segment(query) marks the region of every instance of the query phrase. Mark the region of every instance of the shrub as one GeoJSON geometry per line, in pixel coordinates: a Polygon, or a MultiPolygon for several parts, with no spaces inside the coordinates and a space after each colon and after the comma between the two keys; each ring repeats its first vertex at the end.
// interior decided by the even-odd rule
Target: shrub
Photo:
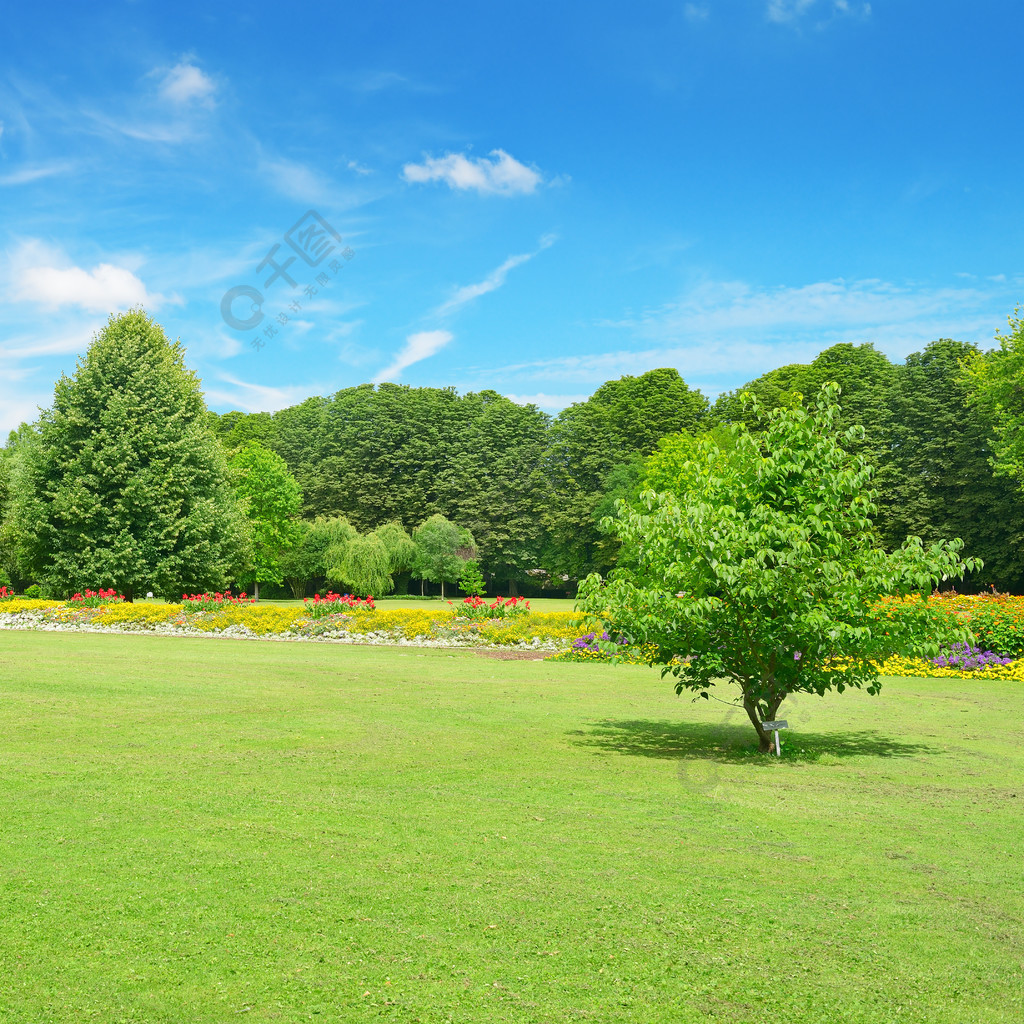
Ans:
{"type": "Polygon", "coordinates": [[[1017,658],[1024,657],[1024,597],[1015,597],[999,594],[987,594],[967,599],[957,596],[946,599],[945,603],[965,619],[978,645],[1006,657],[1017,658]]]}
{"type": "Polygon", "coordinates": [[[25,589],[25,597],[32,599],[38,599],[42,598],[42,592],[40,586],[37,584],[33,584],[25,589]]]}

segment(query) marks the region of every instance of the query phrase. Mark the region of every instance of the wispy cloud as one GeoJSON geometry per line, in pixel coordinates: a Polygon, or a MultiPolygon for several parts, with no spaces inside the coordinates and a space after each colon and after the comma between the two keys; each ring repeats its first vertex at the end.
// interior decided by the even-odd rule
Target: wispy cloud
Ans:
{"type": "Polygon", "coordinates": [[[702,22],[707,21],[710,15],[710,9],[707,4],[689,3],[685,3],[683,10],[685,18],[692,22],[702,22]]]}
{"type": "Polygon", "coordinates": [[[334,190],[330,184],[320,173],[301,163],[283,158],[263,159],[259,165],[261,171],[282,194],[304,203],[318,204],[328,198],[334,190]]]}
{"type": "Polygon", "coordinates": [[[73,322],[41,334],[37,332],[25,333],[6,338],[0,346],[0,359],[34,359],[54,355],[63,355],[84,353],[88,347],[92,337],[102,326],[102,319],[90,319],[73,322]]]}
{"type": "Polygon", "coordinates": [[[78,121],[82,121],[100,134],[120,136],[143,142],[177,145],[201,138],[210,130],[215,118],[217,84],[213,78],[197,66],[191,58],[185,58],[172,67],[156,67],[143,77],[147,85],[130,97],[122,97],[119,110],[106,103],[101,108],[94,105],[74,114],[78,121]]]}
{"type": "Polygon", "coordinates": [[[531,260],[542,251],[550,247],[557,239],[553,234],[542,237],[538,249],[533,252],[511,256],[492,272],[482,281],[458,288],[454,294],[434,311],[434,315],[440,317],[449,316],[477,298],[499,288],[504,284],[509,272],[513,269],[531,260]]]}
{"type": "Polygon", "coordinates": [[[607,350],[508,365],[482,374],[491,379],[596,384],[613,377],[665,366],[677,367],[686,379],[727,380],[727,387],[735,386],[737,374],[747,380],[785,363],[810,361],[822,350],[836,343],[872,343],[891,358],[900,359],[942,336],[987,345],[1000,321],[996,311],[1007,306],[1015,281],[1001,287],[923,287],[872,280],[849,282],[839,280],[794,287],[759,288],[740,282],[701,282],[672,303],[617,320],[601,322],[598,326],[625,331],[636,343],[607,350]]]}
{"type": "Polygon", "coordinates": [[[274,412],[303,400],[317,391],[313,386],[304,384],[284,387],[277,387],[248,382],[226,374],[218,374],[217,378],[223,386],[206,386],[205,397],[209,404],[227,406],[247,412],[274,412]]]}
{"type": "Polygon", "coordinates": [[[391,363],[373,378],[373,383],[396,380],[406,368],[435,354],[451,342],[455,336],[447,330],[433,330],[414,333],[408,336],[404,346],[391,363]]]}
{"type": "Polygon", "coordinates": [[[402,176],[409,183],[446,182],[452,189],[460,191],[474,190],[480,193],[510,196],[533,193],[543,180],[539,171],[520,162],[502,149],[494,149],[489,155],[492,159],[484,157],[470,158],[462,154],[448,154],[441,158],[427,157],[421,164],[411,163],[404,165],[402,176]]]}
{"type": "Polygon", "coordinates": [[[69,172],[75,165],[68,161],[58,161],[46,164],[27,165],[6,174],[0,175],[0,186],[17,186],[31,183],[38,180],[69,172]]]}
{"type": "Polygon", "coordinates": [[[854,281],[840,279],[792,287],[759,288],[743,282],[704,281],[690,288],[679,300],[617,321],[608,321],[605,325],[631,328],[643,337],[680,337],[738,330],[771,333],[781,329],[831,331],[852,327],[859,329],[889,325],[913,325],[929,319],[984,305],[987,297],[980,289],[915,287],[871,279],[854,281]]]}
{"type": "Polygon", "coordinates": [[[0,437],[6,439],[7,434],[24,422],[33,422],[38,419],[40,407],[47,407],[52,401],[52,392],[48,393],[26,394],[21,383],[12,380],[8,383],[0,373],[0,437]]]}
{"type": "Polygon", "coordinates": [[[766,15],[768,20],[778,23],[784,23],[794,21],[809,10],[816,4],[817,0],[768,0],[766,15]]]}
{"type": "Polygon", "coordinates": [[[868,17],[871,13],[870,3],[853,0],[827,0],[819,5],[819,0],[767,0],[766,15],[768,20],[778,24],[797,24],[805,16],[813,12],[825,18],[832,17],[853,16],[868,17]]]}
{"type": "Polygon", "coordinates": [[[549,394],[540,392],[533,394],[509,394],[505,396],[515,403],[521,405],[534,405],[543,410],[551,412],[557,412],[573,404],[586,401],[590,394],[585,393],[577,394],[549,394]]]}

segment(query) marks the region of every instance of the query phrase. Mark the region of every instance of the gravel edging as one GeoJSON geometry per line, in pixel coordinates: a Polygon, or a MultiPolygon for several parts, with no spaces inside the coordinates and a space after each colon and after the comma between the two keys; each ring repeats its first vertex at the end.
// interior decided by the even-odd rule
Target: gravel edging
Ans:
{"type": "Polygon", "coordinates": [[[421,637],[410,639],[382,634],[346,634],[340,632],[317,636],[275,633],[257,634],[243,626],[235,625],[215,630],[202,630],[186,626],[159,625],[146,627],[98,626],[81,623],[60,623],[48,621],[36,612],[0,613],[0,630],[21,631],[65,632],[141,636],[157,636],[300,643],[339,644],[343,645],[408,647],[491,652],[498,657],[504,655],[510,658],[548,655],[564,649],[550,641],[524,642],[514,645],[487,645],[421,637]]]}

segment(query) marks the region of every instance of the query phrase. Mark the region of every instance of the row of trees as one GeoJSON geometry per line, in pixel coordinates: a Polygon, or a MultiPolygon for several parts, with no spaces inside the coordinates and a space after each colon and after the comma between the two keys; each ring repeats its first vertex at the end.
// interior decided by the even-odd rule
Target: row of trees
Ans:
{"type": "Polygon", "coordinates": [[[148,590],[168,596],[241,584],[277,583],[286,580],[297,597],[311,586],[339,586],[361,595],[390,593],[397,575],[441,584],[461,581],[471,593],[481,587],[472,532],[435,513],[409,533],[394,520],[362,534],[343,516],[301,519],[302,491],[283,458],[251,437],[236,445],[225,445],[213,429],[196,376],[185,367],[182,345],[169,343],[161,329],[139,310],[112,319],[95,340],[73,376],[60,378],[52,405],[34,426],[22,425],[0,453],[0,584],[39,582],[46,592],[62,596],[89,586],[113,586],[130,598],[148,590]]]}
{"type": "Polygon", "coordinates": [[[454,390],[366,384],[272,414],[230,413],[215,420],[218,431],[229,447],[253,436],[283,458],[303,489],[303,516],[345,515],[361,530],[393,520],[408,528],[437,512],[469,527],[477,541],[484,571],[511,589],[541,585],[573,592],[577,580],[594,571],[607,572],[617,563],[618,540],[599,525],[619,500],[637,492],[647,458],[665,437],[696,436],[740,422],[762,431],[771,412],[815,393],[830,380],[841,386],[842,428],[863,424],[864,439],[847,443],[874,468],[879,510],[877,530],[883,547],[894,551],[908,535],[928,541],[959,536],[986,565],[967,585],[1024,588],[1024,509],[1019,488],[1024,475],[1021,322],[1011,318],[1011,329],[988,354],[969,344],[942,338],[895,364],[871,345],[832,345],[811,362],[777,368],[711,403],[668,368],[607,382],[585,402],[574,404],[553,419],[532,406],[521,407],[493,392],[458,396],[454,390]],[[757,396],[759,412],[741,404],[743,390],[757,396]]]}
{"type": "Polygon", "coordinates": [[[870,345],[836,344],[810,363],[780,367],[745,385],[758,399],[757,409],[730,392],[711,404],[670,368],[614,380],[552,419],[534,406],[520,406],[492,391],[459,395],[452,389],[362,385],[270,414],[208,413],[197,378],[184,365],[184,351],[140,310],[112,319],[70,377],[57,382],[53,406],[33,425],[23,425],[0,451],[0,569],[16,579],[40,579],[55,588],[117,583],[130,593],[129,566],[147,567],[136,583],[165,592],[220,585],[228,578],[286,581],[295,591],[322,581],[378,593],[414,579],[454,583],[475,558],[495,588],[547,588],[571,593],[586,574],[615,567],[621,540],[600,525],[619,499],[637,495],[653,454],[671,468],[707,433],[724,437],[733,422],[763,432],[773,409],[790,407],[831,380],[841,386],[841,428],[863,424],[863,436],[844,442],[875,470],[879,543],[893,551],[910,535],[929,541],[958,535],[986,565],[969,583],[1017,590],[1024,586],[1024,510],[1019,487],[1024,471],[1024,342],[1019,319],[991,353],[952,340],[940,340],[895,365],[870,345]],[[447,521],[448,561],[442,569],[413,553],[418,529],[447,521]]]}

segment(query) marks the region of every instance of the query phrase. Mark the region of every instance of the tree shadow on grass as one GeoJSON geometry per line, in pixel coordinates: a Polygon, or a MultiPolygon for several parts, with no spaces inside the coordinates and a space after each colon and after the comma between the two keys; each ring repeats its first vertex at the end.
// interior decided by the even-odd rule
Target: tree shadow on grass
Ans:
{"type": "MultiPolygon", "coordinates": [[[[595,753],[616,754],[674,760],[696,759],[729,763],[770,764],[777,758],[759,752],[753,729],[750,724],[700,723],[641,720],[625,721],[605,721],[592,723],[590,728],[568,732],[572,744],[592,749],[595,753]]],[[[860,756],[881,757],[907,757],[941,753],[938,749],[924,744],[901,740],[869,729],[855,732],[835,733],[782,732],[782,761],[813,763],[825,757],[840,759],[860,756]]]]}

